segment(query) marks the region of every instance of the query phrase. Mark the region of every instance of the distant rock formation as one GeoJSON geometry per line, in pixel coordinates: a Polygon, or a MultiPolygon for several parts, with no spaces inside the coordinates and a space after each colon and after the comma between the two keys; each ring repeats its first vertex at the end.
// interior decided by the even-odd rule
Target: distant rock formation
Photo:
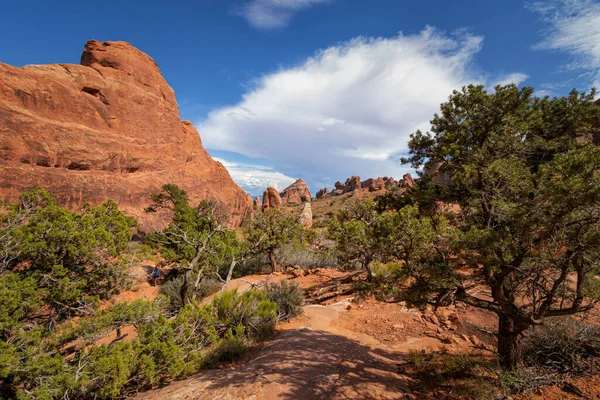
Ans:
{"type": "Polygon", "coordinates": [[[377,177],[379,178],[374,179],[368,187],[370,192],[380,191],[381,190],[385,189],[385,182],[382,177],[377,177]]]}
{"type": "Polygon", "coordinates": [[[429,165],[424,168],[423,174],[426,176],[431,176],[434,184],[439,185],[452,185],[451,175],[450,171],[444,169],[442,162],[437,161],[429,165]]]}
{"type": "Polygon", "coordinates": [[[257,197],[253,200],[253,204],[255,208],[262,208],[262,204],[263,204],[260,198],[261,197],[257,197]]]}
{"type": "Polygon", "coordinates": [[[301,179],[299,179],[285,189],[280,193],[281,200],[283,205],[301,204],[312,200],[311,194],[306,183],[301,179]]]}
{"type": "Polygon", "coordinates": [[[403,179],[404,185],[405,187],[410,188],[414,187],[415,182],[411,174],[410,173],[406,173],[408,174],[403,175],[403,179]]]}
{"type": "Polygon", "coordinates": [[[316,198],[319,199],[329,194],[329,190],[328,188],[324,188],[320,190],[316,193],[316,198]]]}
{"type": "Polygon", "coordinates": [[[353,176],[349,178],[348,178],[345,183],[345,191],[348,192],[356,190],[361,189],[362,185],[361,184],[360,177],[358,176],[353,176]]]}
{"type": "Polygon", "coordinates": [[[88,42],[81,57],[81,65],[64,64],[32,65],[21,68],[0,63],[0,199],[15,203],[23,191],[42,186],[50,191],[62,206],[76,209],[86,202],[97,204],[112,197],[124,212],[137,218],[144,230],[149,231],[164,227],[171,217],[166,213],[145,214],[150,194],[158,192],[163,184],[172,183],[187,191],[192,204],[208,198],[222,205],[229,216],[229,225],[238,226],[252,207],[243,190],[234,183],[225,167],[212,159],[203,147],[197,131],[190,122],[181,121],[175,93],[165,80],[153,59],[127,42],[101,42],[93,40],[88,42]]]}
{"type": "Polygon", "coordinates": [[[316,198],[319,199],[331,196],[337,196],[357,190],[368,189],[370,193],[398,187],[407,188],[413,188],[415,181],[411,174],[408,173],[403,176],[402,180],[397,181],[392,177],[386,177],[369,178],[361,182],[359,176],[353,176],[347,179],[345,183],[338,181],[335,184],[335,189],[330,192],[328,188],[324,188],[317,192],[316,198]]]}
{"type": "Polygon", "coordinates": [[[303,210],[299,218],[299,222],[303,227],[308,228],[312,227],[313,219],[312,210],[310,202],[305,202],[303,210]]]}
{"type": "Polygon", "coordinates": [[[277,190],[272,187],[268,187],[265,191],[263,195],[262,206],[263,212],[273,208],[280,208],[282,205],[282,200],[277,190]]]}

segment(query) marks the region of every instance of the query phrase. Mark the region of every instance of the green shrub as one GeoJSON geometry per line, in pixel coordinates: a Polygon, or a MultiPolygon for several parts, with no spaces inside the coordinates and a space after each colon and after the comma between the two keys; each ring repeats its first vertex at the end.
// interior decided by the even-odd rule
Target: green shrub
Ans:
{"type": "Polygon", "coordinates": [[[337,259],[333,251],[312,252],[303,245],[294,244],[296,245],[288,245],[279,249],[275,253],[277,258],[280,262],[282,266],[298,266],[305,269],[318,268],[332,268],[337,266],[337,259]]]}
{"type": "Polygon", "coordinates": [[[237,334],[241,325],[244,329],[244,335],[250,339],[262,339],[270,335],[274,330],[277,317],[277,304],[268,299],[266,293],[253,288],[241,294],[237,294],[237,290],[227,291],[218,296],[213,299],[213,305],[222,331],[237,334]]]}
{"type": "MultiPolygon", "coordinates": [[[[181,290],[184,282],[184,275],[179,275],[160,286],[160,292],[169,298],[173,309],[178,309],[184,306],[181,290]]],[[[219,281],[212,279],[203,279],[200,283],[196,292],[196,299],[201,299],[209,296],[215,293],[220,289],[222,285],[219,281]]],[[[193,291],[193,287],[190,287],[185,297],[190,298],[193,291]]]]}
{"type": "Polygon", "coordinates": [[[301,288],[294,282],[290,284],[286,281],[282,281],[279,283],[271,283],[266,286],[266,294],[268,299],[277,304],[278,315],[277,320],[288,320],[301,313],[304,302],[304,296],[301,288]]]}

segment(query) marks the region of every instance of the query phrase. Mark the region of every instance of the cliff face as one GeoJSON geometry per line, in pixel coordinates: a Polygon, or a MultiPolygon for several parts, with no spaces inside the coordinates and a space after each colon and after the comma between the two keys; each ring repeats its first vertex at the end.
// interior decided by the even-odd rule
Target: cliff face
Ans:
{"type": "Polygon", "coordinates": [[[20,68],[0,63],[0,199],[15,202],[21,192],[39,186],[46,188],[65,206],[76,208],[87,201],[95,204],[112,197],[125,212],[136,217],[146,231],[165,226],[168,216],[144,213],[150,194],[158,191],[164,183],[173,183],[187,191],[193,202],[209,198],[221,203],[228,211],[231,225],[238,225],[252,206],[241,188],[236,185],[223,165],[213,160],[203,147],[198,133],[191,123],[181,121],[174,91],[166,82],[154,60],[128,43],[90,41],[85,46],[80,65],[60,64],[27,66],[20,68]]]}

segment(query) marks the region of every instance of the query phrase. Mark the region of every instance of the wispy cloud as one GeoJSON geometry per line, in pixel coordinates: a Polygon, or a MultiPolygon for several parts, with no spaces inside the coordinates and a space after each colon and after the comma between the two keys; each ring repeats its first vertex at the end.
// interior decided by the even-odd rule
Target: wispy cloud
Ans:
{"type": "Polygon", "coordinates": [[[494,82],[494,86],[498,85],[517,84],[517,85],[523,82],[529,78],[530,77],[526,74],[522,73],[511,73],[506,75],[498,77],[496,82],[494,82]]]}
{"type": "Polygon", "coordinates": [[[543,30],[544,39],[534,47],[539,50],[554,50],[567,53],[571,56],[570,61],[561,67],[571,71],[576,70],[583,71],[578,79],[585,84],[591,84],[600,89],[600,2],[590,0],[547,0],[530,3],[528,7],[541,15],[547,27],[543,30]]]}
{"type": "Polygon", "coordinates": [[[258,29],[270,30],[271,29],[280,29],[289,25],[294,15],[302,10],[317,4],[329,3],[334,0],[252,0],[241,7],[238,11],[239,15],[243,17],[250,25],[258,29]]]}
{"type": "Polygon", "coordinates": [[[409,135],[417,129],[429,130],[429,121],[453,90],[470,83],[493,83],[503,79],[519,82],[525,75],[486,76],[472,61],[482,46],[483,38],[463,32],[456,35],[448,35],[429,27],[414,36],[401,34],[388,38],[370,38],[360,37],[319,52],[299,66],[280,70],[259,79],[237,105],[217,109],[209,113],[207,118],[197,123],[207,148],[234,152],[268,160],[277,170],[289,176],[300,176],[312,184],[329,179],[330,183],[358,174],[366,178],[388,175],[397,177],[409,170],[399,164],[396,155],[406,153],[409,135]],[[240,118],[238,114],[242,114],[248,118],[240,118]]]}

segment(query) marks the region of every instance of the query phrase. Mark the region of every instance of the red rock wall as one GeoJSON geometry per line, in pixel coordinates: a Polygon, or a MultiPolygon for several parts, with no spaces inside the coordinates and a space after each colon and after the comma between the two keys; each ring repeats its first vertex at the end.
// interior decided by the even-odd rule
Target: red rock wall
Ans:
{"type": "Polygon", "coordinates": [[[160,229],[167,221],[167,217],[144,213],[150,194],[158,191],[164,183],[174,183],[187,191],[193,203],[209,197],[222,204],[229,211],[229,221],[232,226],[238,225],[252,206],[241,188],[236,185],[223,165],[213,160],[203,147],[198,133],[190,122],[181,122],[174,91],[166,82],[154,60],[128,43],[90,41],[85,46],[80,65],[33,65],[20,68],[0,63],[0,199],[16,202],[20,193],[39,185],[49,190],[65,206],[76,208],[87,201],[95,204],[111,198],[117,201],[125,212],[138,218],[144,230],[160,229]]]}

